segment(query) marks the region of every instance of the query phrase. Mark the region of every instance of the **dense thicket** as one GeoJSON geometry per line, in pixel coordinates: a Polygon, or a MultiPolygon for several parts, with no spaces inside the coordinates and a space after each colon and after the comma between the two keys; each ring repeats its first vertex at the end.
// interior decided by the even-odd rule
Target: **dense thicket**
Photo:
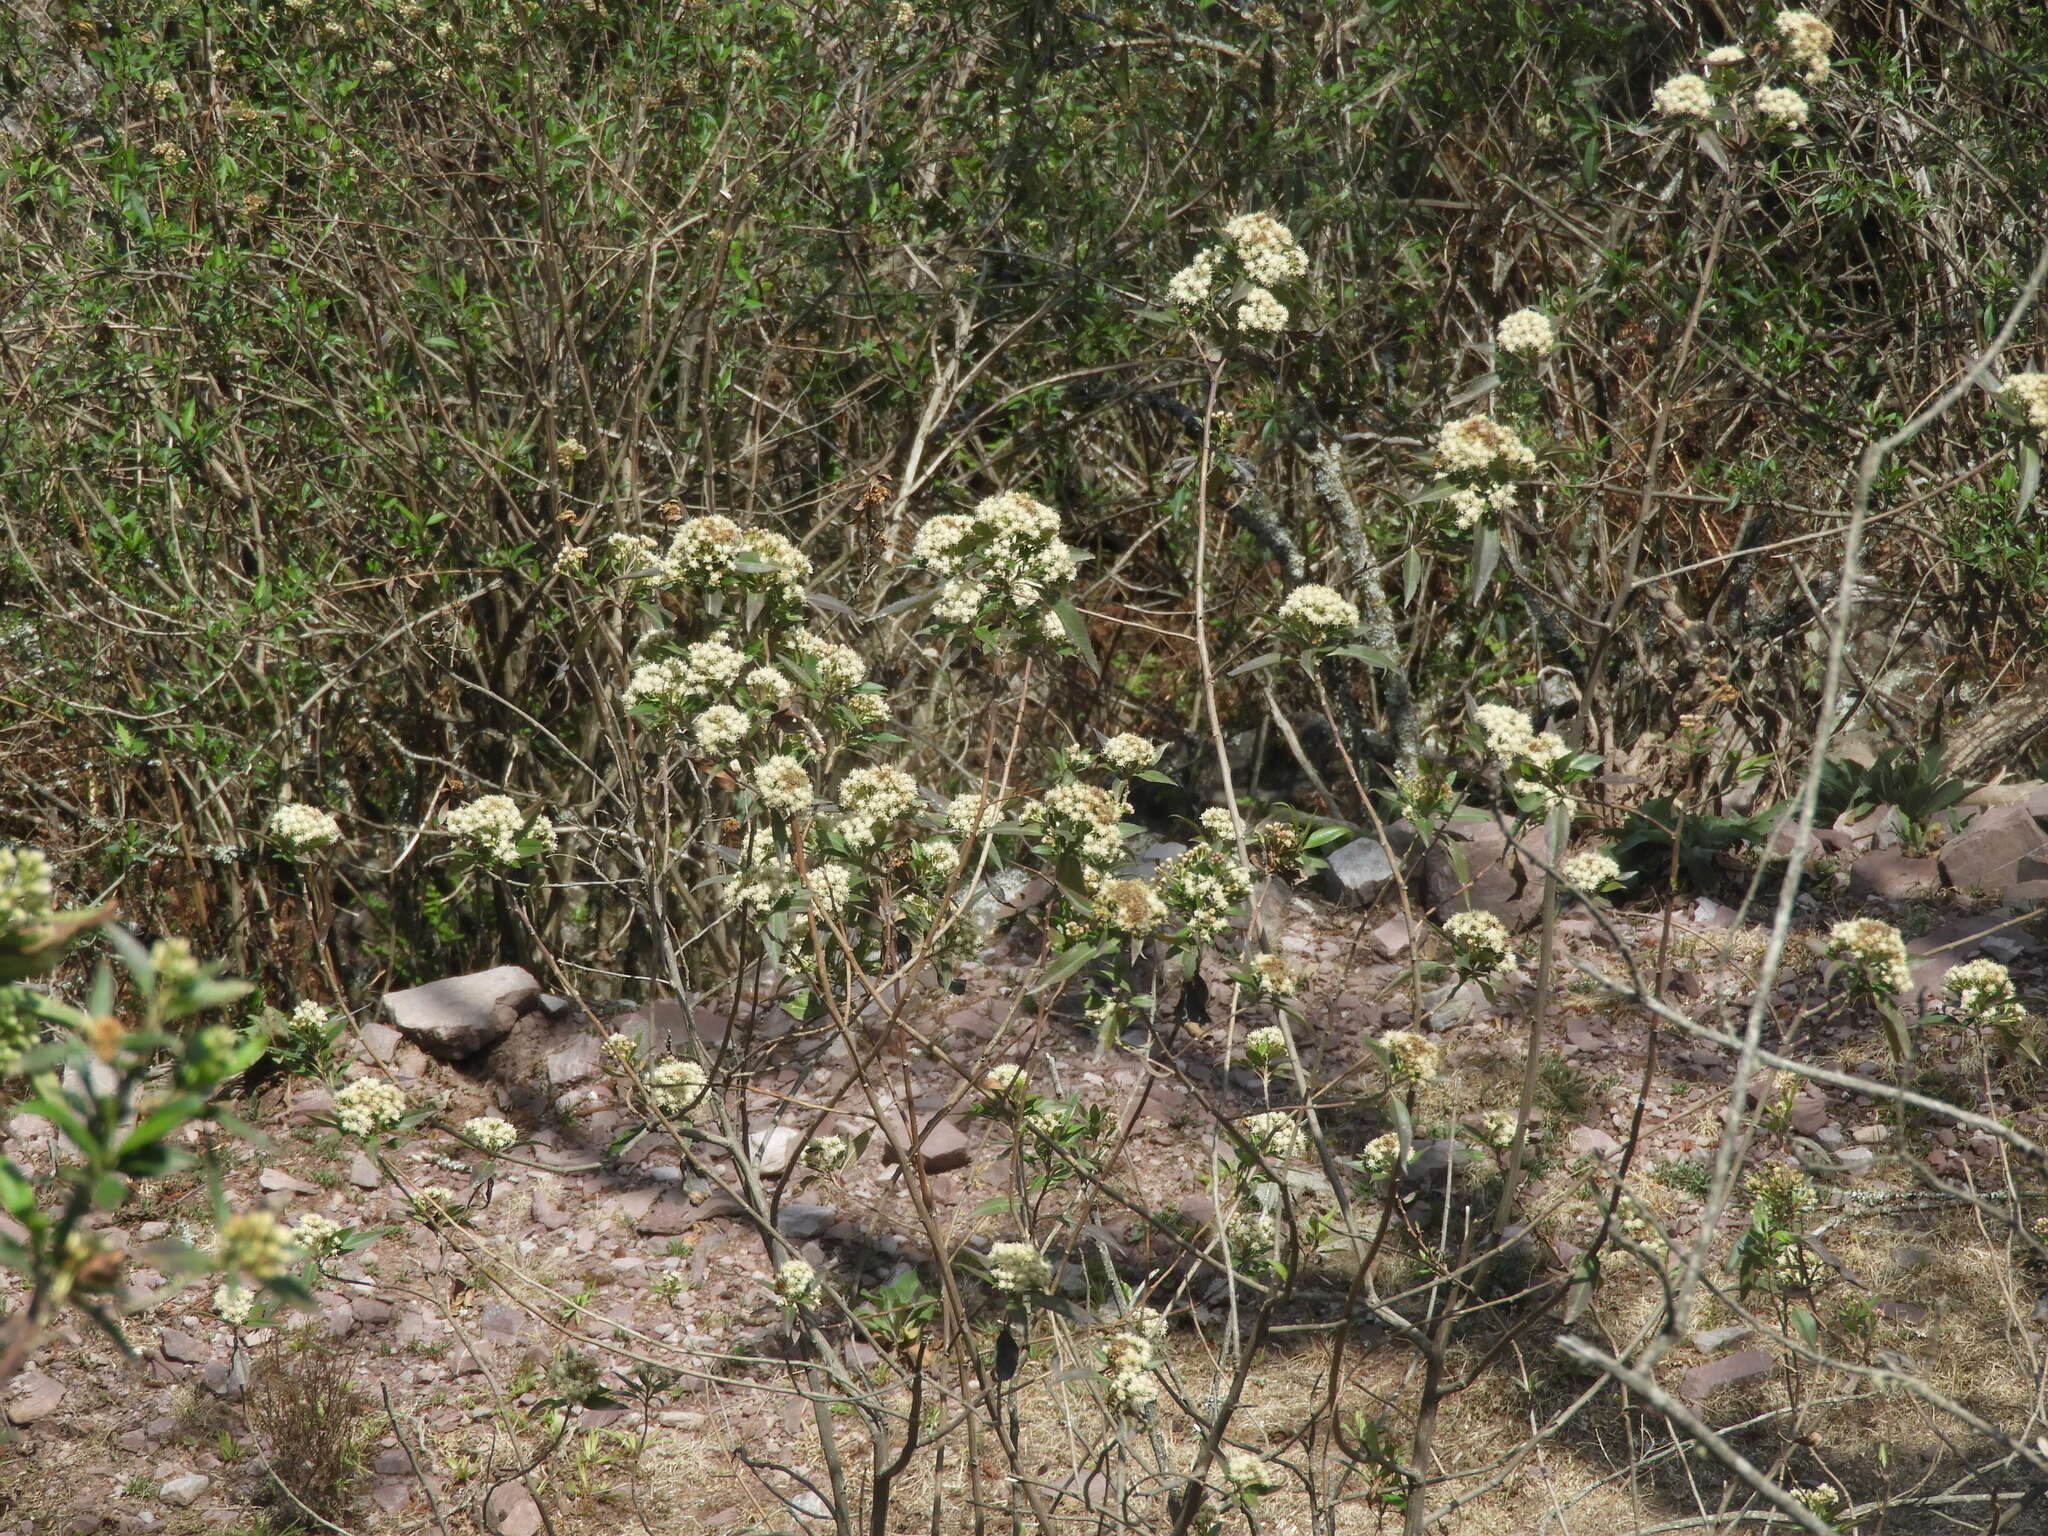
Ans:
{"type": "MultiPolygon", "coordinates": [[[[1721,4],[1232,5],[515,3],[28,3],[1,19],[0,512],[5,524],[0,831],[65,851],[79,887],[117,887],[131,916],[260,967],[303,919],[295,882],[249,850],[282,793],[343,808],[365,843],[344,879],[365,966],[429,972],[507,919],[415,851],[414,832],[460,789],[505,785],[583,829],[541,921],[598,967],[636,968],[648,918],[620,862],[660,818],[603,787],[650,774],[617,700],[641,616],[557,572],[563,548],[709,511],[780,528],[803,544],[885,683],[926,643],[892,602],[924,585],[895,561],[925,517],[1014,486],[1056,505],[1088,561],[1078,596],[1107,665],[1040,668],[1031,684],[1071,730],[1199,731],[1190,646],[1195,442],[1210,369],[1163,296],[1166,280],[1235,212],[1272,209],[1311,252],[1311,278],[1285,335],[1228,357],[1215,492],[1239,532],[1208,566],[1219,672],[1241,663],[1285,584],[1345,567],[1309,453],[1334,442],[1392,595],[1428,748],[1468,696],[1534,681],[1618,767],[1638,740],[1702,711],[1720,727],[1699,791],[1775,774],[1817,692],[1816,633],[1857,448],[1947,385],[2003,318],[2040,239],[2048,39],[2029,0],[1842,6],[1837,64],[1801,136],[1701,134],[1654,118],[1651,91],[1711,46],[1766,35],[1768,16],[1721,4]],[[1527,303],[1556,315],[1567,345],[1516,401],[1541,428],[1539,492],[1491,532],[1456,534],[1428,490],[1427,444],[1489,378],[1493,323],[1527,303]]],[[[1981,392],[1892,465],[1879,489],[1852,724],[1915,741],[2023,683],[2038,654],[2047,549],[2032,502],[2039,460],[1981,392]]],[[[934,783],[979,760],[991,677],[966,663],[905,717],[934,783]]],[[[1229,721],[1255,733],[1273,707],[1256,672],[1222,682],[1229,721]]],[[[1376,751],[1375,674],[1358,669],[1355,747],[1376,751]]],[[[2001,366],[2040,367],[2037,317],[2001,366]]]]}

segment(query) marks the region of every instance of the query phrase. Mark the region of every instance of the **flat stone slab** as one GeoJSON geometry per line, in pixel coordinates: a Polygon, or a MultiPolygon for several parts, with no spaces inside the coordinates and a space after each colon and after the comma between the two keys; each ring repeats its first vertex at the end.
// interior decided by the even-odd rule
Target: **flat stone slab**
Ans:
{"type": "Polygon", "coordinates": [[[382,1002],[398,1032],[430,1056],[449,1062],[462,1061],[483,1052],[503,1038],[520,1016],[537,1006],[541,994],[537,981],[521,966],[501,966],[386,994],[382,1002]]]}
{"type": "Polygon", "coordinates": [[[1775,1360],[1762,1349],[1747,1348],[1684,1372],[1679,1385],[1679,1396],[1692,1403],[1703,1403],[1715,1393],[1733,1385],[1767,1375],[1775,1369],[1775,1360]]]}

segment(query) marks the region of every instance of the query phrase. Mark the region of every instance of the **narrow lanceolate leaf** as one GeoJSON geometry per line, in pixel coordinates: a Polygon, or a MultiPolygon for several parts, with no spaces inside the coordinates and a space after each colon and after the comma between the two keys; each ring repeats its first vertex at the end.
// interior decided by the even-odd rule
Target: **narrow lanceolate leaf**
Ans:
{"type": "Polygon", "coordinates": [[[1099,672],[1100,666],[1084,619],[1067,599],[1057,599],[1051,605],[1067,636],[1080,653],[1085,663],[1092,672],[1099,672]]]}

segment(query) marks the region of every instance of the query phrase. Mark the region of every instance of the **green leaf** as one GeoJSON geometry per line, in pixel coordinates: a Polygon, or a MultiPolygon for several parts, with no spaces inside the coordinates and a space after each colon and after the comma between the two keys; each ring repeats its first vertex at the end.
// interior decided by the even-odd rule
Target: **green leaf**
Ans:
{"type": "Polygon", "coordinates": [[[1810,1348],[1818,1348],[1819,1331],[1817,1320],[1810,1310],[1802,1306],[1793,1306],[1789,1314],[1794,1328],[1804,1343],[1810,1348]]]}
{"type": "Polygon", "coordinates": [[[1038,984],[1038,990],[1044,991],[1053,989],[1079,971],[1103,952],[1103,946],[1091,943],[1083,943],[1072,947],[1062,953],[1047,970],[1038,984]]]}
{"type": "Polygon", "coordinates": [[[0,1205],[13,1217],[24,1218],[34,1211],[35,1199],[33,1187],[17,1167],[9,1161],[0,1160],[0,1205]]]}
{"type": "Polygon", "coordinates": [[[1055,599],[1050,606],[1060,621],[1064,631],[1091,671],[1099,673],[1100,665],[1084,620],[1067,599],[1055,599]]]}
{"type": "Polygon", "coordinates": [[[1362,645],[1351,644],[1331,648],[1328,654],[1352,658],[1374,667],[1390,671],[1398,668],[1399,662],[1384,651],[1362,645]]]}
{"type": "Polygon", "coordinates": [[[1471,600],[1476,604],[1481,600],[1499,562],[1501,551],[1501,541],[1498,529],[1488,524],[1482,523],[1475,528],[1472,557],[1472,579],[1471,600]]]}
{"type": "Polygon", "coordinates": [[[1286,659],[1282,652],[1269,652],[1260,655],[1232,669],[1226,676],[1234,677],[1257,671],[1269,669],[1281,663],[1286,659]]]}

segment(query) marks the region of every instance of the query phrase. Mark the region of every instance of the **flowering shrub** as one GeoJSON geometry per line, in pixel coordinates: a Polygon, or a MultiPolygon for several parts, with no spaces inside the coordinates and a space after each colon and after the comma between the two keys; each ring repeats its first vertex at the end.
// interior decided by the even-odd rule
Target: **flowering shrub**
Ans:
{"type": "Polygon", "coordinates": [[[274,809],[266,824],[266,832],[288,858],[302,858],[335,846],[341,842],[343,835],[340,823],[330,812],[298,802],[288,802],[274,809]]]}
{"type": "Polygon", "coordinates": [[[493,794],[445,811],[442,823],[460,850],[480,866],[495,871],[506,871],[553,853],[558,841],[551,820],[539,812],[523,813],[509,796],[493,794]]]}

